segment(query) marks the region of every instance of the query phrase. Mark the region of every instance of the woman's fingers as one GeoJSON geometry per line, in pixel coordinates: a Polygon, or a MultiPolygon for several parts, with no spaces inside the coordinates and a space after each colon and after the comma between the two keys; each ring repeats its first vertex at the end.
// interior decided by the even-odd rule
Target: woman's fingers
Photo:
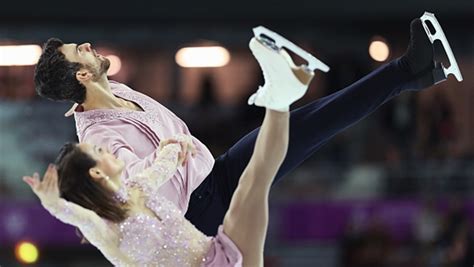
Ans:
{"type": "Polygon", "coordinates": [[[182,153],[182,158],[183,156],[182,163],[181,165],[184,166],[186,164],[189,150],[188,149],[189,147],[187,142],[186,141],[182,141],[180,142],[182,153]]]}
{"type": "Polygon", "coordinates": [[[181,148],[181,150],[179,154],[178,155],[178,163],[184,166],[187,162],[189,153],[190,155],[194,157],[196,155],[197,151],[195,146],[192,140],[188,135],[187,138],[175,138],[165,139],[161,141],[159,146],[161,150],[164,146],[165,146],[169,144],[180,144],[181,148]]]}
{"type": "Polygon", "coordinates": [[[32,182],[35,188],[38,188],[40,186],[41,182],[39,177],[37,173],[34,173],[33,175],[32,182]]]}
{"type": "Polygon", "coordinates": [[[45,175],[45,179],[44,179],[46,183],[47,189],[51,191],[52,190],[56,190],[58,186],[58,182],[57,184],[58,178],[58,174],[56,168],[53,164],[49,164],[48,168],[45,175]]]}
{"type": "Polygon", "coordinates": [[[52,165],[50,171],[50,179],[49,192],[54,195],[59,195],[58,177],[58,173],[55,165],[52,165]]]}
{"type": "Polygon", "coordinates": [[[185,158],[183,163],[183,167],[186,164],[189,158],[188,155],[190,154],[193,158],[196,155],[197,151],[195,146],[191,139],[187,142],[186,143],[186,153],[185,158]]]}
{"type": "Polygon", "coordinates": [[[180,165],[184,165],[183,164],[185,157],[183,152],[181,152],[183,151],[179,152],[178,157],[178,166],[180,165]]]}
{"type": "Polygon", "coordinates": [[[42,201],[45,199],[54,199],[56,196],[59,197],[58,178],[58,174],[56,168],[53,164],[50,164],[45,172],[42,182],[38,173],[36,172],[31,176],[24,176],[23,181],[28,184],[33,191],[42,201]]]}
{"type": "Polygon", "coordinates": [[[51,184],[51,164],[49,164],[47,169],[43,177],[43,181],[42,182],[45,188],[46,190],[46,188],[50,188],[51,184]]]}
{"type": "Polygon", "coordinates": [[[34,177],[29,176],[25,176],[23,177],[23,181],[28,184],[35,194],[37,194],[40,189],[40,182],[36,172],[33,176],[34,177]]]}
{"type": "Polygon", "coordinates": [[[31,176],[24,176],[23,179],[27,184],[31,186],[32,189],[42,192],[43,191],[47,191],[54,186],[57,186],[57,172],[55,168],[52,164],[50,164],[45,172],[42,182],[39,175],[36,171],[31,178],[31,176]]]}
{"type": "Polygon", "coordinates": [[[196,155],[197,151],[196,146],[195,147],[194,143],[190,142],[189,146],[190,145],[191,156],[194,157],[196,155]]]}
{"type": "Polygon", "coordinates": [[[27,176],[23,176],[23,181],[25,181],[32,189],[36,186],[35,185],[33,177],[27,176]]]}
{"type": "Polygon", "coordinates": [[[58,173],[55,165],[52,165],[51,171],[52,177],[52,181],[53,185],[57,186],[58,182],[58,173]]]}

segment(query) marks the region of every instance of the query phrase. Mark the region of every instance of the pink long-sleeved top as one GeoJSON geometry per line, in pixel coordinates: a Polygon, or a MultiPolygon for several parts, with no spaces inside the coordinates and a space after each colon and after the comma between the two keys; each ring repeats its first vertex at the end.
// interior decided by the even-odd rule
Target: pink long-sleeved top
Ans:
{"type": "Polygon", "coordinates": [[[123,221],[119,223],[113,223],[102,218],[92,211],[63,199],[42,204],[51,214],[63,222],[78,227],[90,243],[99,249],[108,260],[116,266],[204,266],[211,267],[242,266],[242,255],[237,247],[223,231],[222,225],[219,229],[217,236],[211,238],[202,233],[186,220],[183,213],[170,201],[160,194],[160,188],[173,178],[178,166],[178,154],[182,148],[177,144],[169,144],[160,151],[155,153],[155,161],[145,170],[122,183],[122,188],[126,192],[133,188],[137,188],[145,198],[145,206],[153,213],[139,213],[131,214],[123,221]]]}
{"type": "MultiPolygon", "coordinates": [[[[180,134],[191,135],[187,125],[168,109],[151,98],[134,90],[123,84],[110,80],[110,85],[114,95],[123,99],[133,102],[143,109],[143,111],[136,111],[125,109],[101,109],[79,112],[75,112],[76,128],[79,141],[102,146],[125,162],[126,168],[122,176],[124,180],[137,174],[149,166],[155,159],[155,152],[161,140],[180,134]]],[[[196,138],[192,137],[197,150],[196,156],[189,159],[185,167],[180,167],[171,179],[161,186],[159,190],[160,194],[175,204],[182,212],[186,212],[191,194],[209,174],[214,164],[214,159],[207,147],[196,138]]]]}

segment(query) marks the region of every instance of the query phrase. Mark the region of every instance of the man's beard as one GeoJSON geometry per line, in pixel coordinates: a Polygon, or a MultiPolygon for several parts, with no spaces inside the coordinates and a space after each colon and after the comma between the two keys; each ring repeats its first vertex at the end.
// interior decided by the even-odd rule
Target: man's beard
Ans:
{"type": "Polygon", "coordinates": [[[106,74],[110,66],[110,60],[104,57],[103,56],[103,60],[99,59],[99,66],[97,67],[95,67],[91,65],[86,65],[86,66],[92,74],[93,76],[92,80],[97,81],[105,74],[106,74]]]}
{"type": "Polygon", "coordinates": [[[101,74],[106,74],[110,66],[110,60],[108,58],[104,57],[103,56],[103,60],[100,60],[99,72],[99,76],[103,75],[101,74]]]}

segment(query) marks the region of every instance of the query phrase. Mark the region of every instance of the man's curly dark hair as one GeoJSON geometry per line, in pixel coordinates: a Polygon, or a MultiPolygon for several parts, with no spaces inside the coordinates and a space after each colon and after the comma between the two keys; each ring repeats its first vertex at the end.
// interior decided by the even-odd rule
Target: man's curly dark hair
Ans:
{"type": "Polygon", "coordinates": [[[72,101],[81,104],[85,101],[86,95],[86,88],[76,78],[76,73],[84,65],[66,60],[65,55],[58,49],[65,44],[60,39],[54,38],[49,38],[43,47],[43,52],[35,68],[34,79],[36,91],[40,96],[57,101],[72,101]]]}

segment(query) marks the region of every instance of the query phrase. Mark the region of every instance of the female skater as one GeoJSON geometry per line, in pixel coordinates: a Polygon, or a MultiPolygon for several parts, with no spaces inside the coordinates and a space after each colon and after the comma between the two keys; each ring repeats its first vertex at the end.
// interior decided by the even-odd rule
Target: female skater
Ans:
{"type": "MultiPolygon", "coordinates": [[[[46,45],[35,71],[35,83],[39,94],[50,99],[71,101],[80,105],[74,114],[79,141],[102,146],[125,162],[123,179],[135,176],[150,165],[161,140],[180,134],[191,134],[186,124],[163,105],[123,84],[109,81],[106,74],[107,60],[96,52],[89,43],[78,44],[72,43],[67,44],[52,38],[46,45]]],[[[462,77],[443,31],[433,14],[426,13],[419,19],[413,20],[410,26],[410,39],[408,48],[403,56],[384,65],[347,87],[292,111],[291,115],[289,148],[285,159],[273,181],[279,181],[338,134],[372,113],[384,103],[407,90],[422,90],[446,79],[448,74],[452,74],[460,81],[462,77]],[[450,66],[448,70],[435,60],[432,41],[440,40],[449,58],[450,66]],[[432,35],[425,25],[429,20],[437,33],[432,35]]],[[[214,236],[226,213],[240,177],[252,154],[259,129],[255,129],[238,141],[224,153],[215,158],[204,144],[195,138],[194,143],[197,149],[196,157],[189,159],[185,168],[178,169],[174,178],[160,187],[160,193],[175,203],[190,221],[200,230],[210,236],[214,236]]],[[[290,47],[273,33],[263,31],[263,35],[278,42],[267,41],[271,46],[290,47]]],[[[266,76],[264,81],[282,86],[277,82],[279,76],[266,76]]],[[[254,32],[261,37],[261,28],[257,27],[254,32]]],[[[293,49],[292,51],[301,56],[305,54],[293,49]]]]}
{"type": "Polygon", "coordinates": [[[303,68],[294,66],[284,50],[277,52],[252,39],[250,45],[266,76],[279,76],[278,84],[265,84],[252,99],[255,104],[266,107],[266,113],[250,161],[241,175],[238,186],[233,195],[230,206],[216,236],[208,237],[193,226],[173,203],[158,193],[159,187],[173,177],[178,167],[185,160],[187,151],[192,151],[194,147],[191,137],[182,135],[162,142],[157,152],[156,159],[152,166],[124,182],[120,179],[125,163],[103,148],[86,143],[67,144],[63,147],[56,162],[57,167],[50,165],[41,182],[37,174],[23,179],[40,199],[43,206],[54,216],[66,223],[78,227],[88,241],[99,249],[110,262],[119,266],[263,266],[263,252],[268,220],[268,198],[270,186],[286,154],[288,143],[289,121],[289,105],[303,96],[314,73],[303,68]]]}

